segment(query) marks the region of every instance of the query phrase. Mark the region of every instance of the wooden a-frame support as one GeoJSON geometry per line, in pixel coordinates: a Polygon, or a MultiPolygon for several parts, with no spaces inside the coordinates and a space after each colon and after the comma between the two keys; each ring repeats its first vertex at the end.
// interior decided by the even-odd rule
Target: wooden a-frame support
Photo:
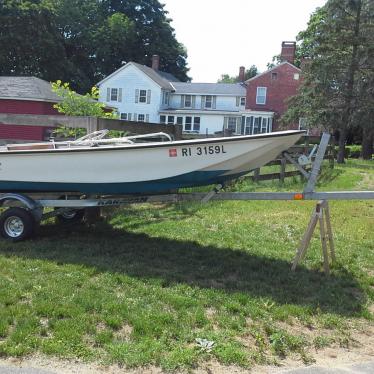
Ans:
{"type": "Polygon", "coordinates": [[[329,206],[327,200],[321,200],[316,205],[314,209],[307,229],[301,241],[292,265],[292,271],[295,271],[296,267],[304,257],[308,248],[314,231],[319,221],[320,236],[324,266],[324,271],[326,275],[330,275],[330,265],[328,247],[329,246],[331,257],[331,261],[335,262],[336,259],[331,224],[329,206]]]}

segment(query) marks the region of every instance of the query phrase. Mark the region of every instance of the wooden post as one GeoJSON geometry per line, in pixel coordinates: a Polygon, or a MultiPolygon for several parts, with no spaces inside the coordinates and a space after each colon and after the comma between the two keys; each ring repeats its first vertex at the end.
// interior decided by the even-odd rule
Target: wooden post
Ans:
{"type": "Polygon", "coordinates": [[[260,170],[260,168],[258,168],[254,170],[253,181],[256,182],[259,180],[260,170]]]}
{"type": "Polygon", "coordinates": [[[330,211],[329,206],[327,201],[326,200],[325,212],[326,226],[329,243],[331,254],[331,258],[334,263],[336,260],[334,243],[330,217],[330,211]]]}
{"type": "Polygon", "coordinates": [[[314,231],[318,222],[319,222],[320,240],[321,240],[324,270],[325,274],[329,277],[330,272],[329,255],[327,246],[329,245],[330,249],[331,259],[332,263],[336,260],[333,239],[328,201],[326,200],[322,200],[317,203],[314,209],[306,231],[301,241],[297,251],[292,265],[291,270],[294,272],[297,266],[304,257],[308,248],[314,231]]]}
{"type": "Polygon", "coordinates": [[[280,162],[280,178],[279,178],[281,183],[284,183],[285,178],[286,166],[287,160],[283,157],[281,157],[280,162]]]}
{"type": "Polygon", "coordinates": [[[304,149],[304,154],[307,155],[309,154],[309,135],[305,135],[304,140],[305,138],[304,149]]]}

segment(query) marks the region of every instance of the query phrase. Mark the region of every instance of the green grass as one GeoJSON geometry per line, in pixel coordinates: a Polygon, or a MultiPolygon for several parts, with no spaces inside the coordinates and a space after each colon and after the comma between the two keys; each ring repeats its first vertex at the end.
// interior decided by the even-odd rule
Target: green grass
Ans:
{"type": "MultiPolygon", "coordinates": [[[[337,258],[330,278],[326,278],[322,271],[320,244],[316,236],[304,261],[295,273],[290,272],[290,263],[307,224],[314,202],[255,201],[251,202],[226,201],[205,204],[151,205],[136,205],[108,211],[106,220],[91,227],[64,227],[49,223],[42,225],[36,239],[20,243],[0,241],[0,356],[23,356],[35,353],[136,367],[155,364],[169,371],[194,368],[204,361],[217,360],[224,365],[236,364],[245,368],[257,364],[275,363],[290,355],[308,363],[313,361],[313,351],[334,344],[349,346],[352,342],[351,333],[373,323],[373,317],[369,310],[374,298],[374,203],[370,201],[348,201],[330,202],[337,258]],[[196,341],[197,337],[215,342],[211,350],[203,349],[196,341]]],[[[326,167],[318,187],[322,190],[347,189],[374,189],[374,173],[373,164],[356,161],[330,171],[326,167]]],[[[245,180],[230,188],[234,190],[249,191],[264,190],[269,191],[300,190],[303,184],[295,177],[282,185],[277,182],[251,183],[245,180]]]]}

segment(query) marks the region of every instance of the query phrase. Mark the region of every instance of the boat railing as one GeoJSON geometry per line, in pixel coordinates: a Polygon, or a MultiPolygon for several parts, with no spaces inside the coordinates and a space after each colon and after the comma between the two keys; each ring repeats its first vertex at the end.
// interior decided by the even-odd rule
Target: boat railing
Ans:
{"type": "Polygon", "coordinates": [[[157,137],[166,139],[166,141],[173,141],[170,135],[166,133],[162,132],[153,133],[138,135],[129,136],[114,138],[103,138],[108,134],[109,130],[100,130],[86,135],[73,141],[64,142],[68,147],[75,146],[96,146],[108,144],[123,144],[121,143],[130,144],[134,144],[136,140],[140,139],[155,138],[157,137]]]}

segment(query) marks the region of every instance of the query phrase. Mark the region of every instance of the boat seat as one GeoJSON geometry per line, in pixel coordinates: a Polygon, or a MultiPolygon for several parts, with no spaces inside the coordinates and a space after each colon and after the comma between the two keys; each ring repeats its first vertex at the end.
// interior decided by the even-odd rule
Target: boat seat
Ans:
{"type": "Polygon", "coordinates": [[[37,143],[35,144],[15,144],[7,145],[7,150],[11,151],[26,150],[53,149],[55,149],[54,144],[52,143],[39,144],[37,143]]]}

